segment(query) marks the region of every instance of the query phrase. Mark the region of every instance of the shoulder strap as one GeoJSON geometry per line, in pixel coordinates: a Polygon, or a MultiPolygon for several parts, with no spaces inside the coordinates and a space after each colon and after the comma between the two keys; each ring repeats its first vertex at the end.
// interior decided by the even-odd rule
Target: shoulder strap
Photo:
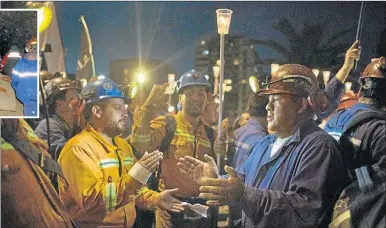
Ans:
{"type": "MultiPolygon", "coordinates": [[[[352,137],[351,141],[348,133],[359,125],[367,122],[372,119],[377,119],[386,120],[386,116],[385,113],[377,111],[363,111],[355,117],[352,120],[348,125],[343,128],[342,136],[340,141],[340,145],[350,143],[355,154],[359,153],[360,147],[360,141],[354,139],[352,137]],[[354,143],[354,141],[359,141],[357,142],[354,143]]],[[[363,166],[355,169],[355,175],[359,186],[362,192],[368,192],[372,190],[374,186],[374,184],[370,176],[370,173],[367,166],[363,166]]]]}
{"type": "Polygon", "coordinates": [[[167,156],[165,157],[169,157],[169,145],[174,135],[176,128],[176,121],[174,117],[172,116],[166,116],[165,119],[165,135],[162,140],[160,145],[159,150],[165,154],[167,156]]]}
{"type": "Polygon", "coordinates": [[[60,166],[55,160],[49,157],[44,156],[42,153],[35,148],[30,145],[26,140],[19,140],[12,136],[5,136],[4,139],[10,143],[16,149],[22,154],[26,157],[31,160],[45,171],[52,172],[59,175],[64,178],[61,167],[60,166]]]}
{"type": "Polygon", "coordinates": [[[377,119],[386,120],[386,114],[382,112],[378,111],[363,111],[350,122],[343,130],[344,133],[347,132],[353,128],[360,124],[362,124],[372,119],[377,119]]]}
{"type": "Polygon", "coordinates": [[[214,131],[210,126],[204,125],[207,136],[209,141],[211,145],[211,154],[213,157],[214,153],[214,131]]]}

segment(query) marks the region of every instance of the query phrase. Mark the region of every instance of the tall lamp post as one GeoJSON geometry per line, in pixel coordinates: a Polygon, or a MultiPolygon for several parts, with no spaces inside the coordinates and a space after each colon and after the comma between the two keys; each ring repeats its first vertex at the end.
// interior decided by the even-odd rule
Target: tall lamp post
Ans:
{"type": "Polygon", "coordinates": [[[219,80],[220,70],[220,66],[216,65],[214,66],[213,67],[214,83],[214,89],[213,94],[216,95],[218,94],[219,86],[219,80]]]}
{"type": "MultiPolygon", "coordinates": [[[[217,11],[216,9],[217,19],[218,32],[220,35],[220,64],[219,97],[219,105],[218,128],[218,140],[221,140],[223,135],[222,128],[223,103],[223,93],[224,87],[223,89],[224,77],[224,63],[225,65],[224,56],[224,38],[227,33],[228,35],[231,20],[231,16],[233,12],[232,10],[226,9],[218,9],[217,11]]],[[[217,152],[217,166],[220,171],[221,154],[217,152]]]]}

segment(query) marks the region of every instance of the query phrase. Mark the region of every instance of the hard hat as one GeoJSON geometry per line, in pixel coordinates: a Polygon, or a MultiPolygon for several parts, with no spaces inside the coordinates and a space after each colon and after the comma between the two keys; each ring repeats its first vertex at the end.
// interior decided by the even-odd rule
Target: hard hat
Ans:
{"type": "MultiPolygon", "coordinates": [[[[79,91],[79,93],[81,89],[77,87],[76,87],[75,83],[74,83],[68,79],[64,78],[54,78],[50,80],[49,80],[47,84],[45,86],[45,90],[47,94],[47,97],[51,97],[56,94],[60,91],[62,91],[70,89],[75,89],[79,91]]],[[[49,74],[48,71],[47,73],[49,74]]]]}
{"type": "Polygon", "coordinates": [[[98,79],[89,83],[82,89],[81,94],[85,97],[87,104],[95,102],[103,99],[112,98],[120,98],[124,99],[127,103],[131,103],[131,99],[128,97],[123,95],[123,94],[116,83],[112,80],[109,78],[105,78],[103,79],[98,79]]]}
{"type": "Polygon", "coordinates": [[[329,100],[327,96],[324,92],[318,92],[318,84],[317,79],[315,75],[312,70],[307,67],[297,64],[284,64],[286,65],[281,65],[277,71],[275,71],[267,88],[262,90],[258,95],[288,94],[302,96],[307,98],[308,104],[312,112],[317,113],[321,113],[325,112],[328,108],[329,104],[329,100]]]}
{"type": "Polygon", "coordinates": [[[318,90],[318,83],[316,77],[312,70],[304,66],[296,64],[286,64],[280,66],[278,70],[272,75],[270,83],[268,84],[268,88],[262,90],[259,94],[262,95],[281,94],[304,95],[308,95],[310,89],[318,90]]]}
{"type": "Polygon", "coordinates": [[[340,101],[340,103],[337,109],[337,111],[350,108],[356,103],[358,102],[358,96],[352,91],[347,91],[342,97],[340,101]]]}
{"type": "Polygon", "coordinates": [[[183,74],[177,82],[176,88],[178,94],[182,93],[185,87],[186,88],[187,86],[191,86],[198,85],[205,86],[208,91],[210,88],[211,87],[209,82],[207,76],[205,76],[199,72],[193,69],[183,74]]]}
{"type": "Polygon", "coordinates": [[[46,70],[41,70],[39,74],[39,75],[43,82],[43,85],[46,85],[50,80],[54,78],[54,75],[50,73],[46,70]]]}
{"type": "Polygon", "coordinates": [[[363,85],[366,78],[374,78],[385,79],[386,77],[386,58],[384,57],[379,57],[381,58],[376,58],[372,60],[372,62],[368,64],[361,75],[359,79],[360,84],[363,85]]]}
{"type": "Polygon", "coordinates": [[[33,37],[26,45],[26,47],[25,51],[28,52],[32,52],[30,51],[37,52],[37,48],[38,44],[37,43],[37,39],[33,37]]]}

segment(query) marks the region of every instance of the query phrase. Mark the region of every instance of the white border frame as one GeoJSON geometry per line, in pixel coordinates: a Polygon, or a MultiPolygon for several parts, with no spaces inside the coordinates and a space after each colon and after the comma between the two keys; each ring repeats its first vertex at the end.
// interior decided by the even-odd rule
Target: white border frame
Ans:
{"type": "Polygon", "coordinates": [[[37,28],[37,36],[36,34],[38,44],[37,57],[38,62],[37,67],[37,78],[38,76],[37,85],[37,116],[0,116],[0,119],[6,118],[9,119],[20,118],[29,119],[36,118],[40,118],[40,108],[39,110],[40,105],[39,101],[40,87],[40,60],[40,50],[39,45],[40,47],[40,42],[39,23],[38,25],[40,15],[39,14],[39,9],[4,9],[0,7],[0,11],[19,11],[17,12],[24,11],[29,11],[36,12],[37,14],[37,22],[36,20],[37,28]]]}

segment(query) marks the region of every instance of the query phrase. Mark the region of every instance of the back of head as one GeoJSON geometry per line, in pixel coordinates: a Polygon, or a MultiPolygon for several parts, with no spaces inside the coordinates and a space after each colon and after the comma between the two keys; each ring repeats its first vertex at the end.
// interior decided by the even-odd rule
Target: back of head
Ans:
{"type": "Polygon", "coordinates": [[[266,96],[261,96],[260,97],[259,92],[255,93],[254,93],[249,97],[248,102],[248,106],[247,104],[249,115],[250,113],[251,117],[265,117],[267,114],[266,106],[268,103],[268,97],[266,96]]]}
{"type": "Polygon", "coordinates": [[[366,98],[370,99],[372,103],[378,107],[378,108],[386,106],[386,60],[385,56],[380,58],[372,59],[372,62],[368,64],[364,71],[359,79],[359,82],[361,86],[360,95],[361,98],[366,98]]]}

